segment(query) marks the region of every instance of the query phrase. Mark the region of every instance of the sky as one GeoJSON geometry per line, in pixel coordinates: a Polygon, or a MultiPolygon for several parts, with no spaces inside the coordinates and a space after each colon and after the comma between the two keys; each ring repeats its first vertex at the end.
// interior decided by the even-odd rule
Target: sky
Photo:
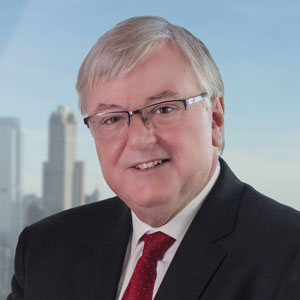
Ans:
{"type": "Polygon", "coordinates": [[[50,114],[60,105],[69,106],[76,116],[78,123],[78,144],[77,159],[86,161],[86,192],[91,193],[95,188],[99,188],[104,198],[113,195],[105,183],[102,177],[91,135],[83,125],[81,116],[77,108],[77,95],[74,88],[79,67],[89,50],[99,37],[117,23],[129,17],[140,15],[159,15],[174,23],[185,27],[205,43],[219,67],[225,86],[225,149],[223,157],[240,179],[250,184],[263,193],[300,210],[300,127],[299,123],[300,99],[298,90],[300,75],[300,2],[296,0],[213,0],[209,1],[195,0],[175,1],[157,0],[148,1],[134,0],[121,1],[117,0],[48,0],[0,1],[0,116],[16,117],[20,119],[23,133],[23,163],[24,193],[41,194],[42,180],[42,162],[47,160],[48,122],[50,114]]]}

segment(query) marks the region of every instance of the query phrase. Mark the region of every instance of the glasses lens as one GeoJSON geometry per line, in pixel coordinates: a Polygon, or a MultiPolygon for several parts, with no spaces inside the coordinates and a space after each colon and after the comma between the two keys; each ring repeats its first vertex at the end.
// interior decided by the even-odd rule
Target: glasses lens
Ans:
{"type": "MultiPolygon", "coordinates": [[[[159,129],[168,128],[178,125],[183,118],[185,108],[184,101],[180,100],[176,100],[172,101],[168,101],[162,102],[146,107],[142,109],[142,114],[145,121],[150,124],[155,128],[159,129]]],[[[129,119],[129,114],[126,112],[110,112],[102,114],[96,115],[89,118],[89,127],[94,138],[100,139],[117,138],[124,133],[128,129],[129,119]]]]}
{"type": "Polygon", "coordinates": [[[122,132],[123,129],[128,127],[128,114],[123,112],[110,112],[100,115],[96,115],[90,118],[89,121],[89,126],[92,133],[94,137],[99,138],[114,137],[122,132]]]}
{"type": "Polygon", "coordinates": [[[185,107],[183,101],[179,100],[177,101],[168,101],[159,103],[148,107],[143,110],[143,114],[145,118],[149,122],[155,127],[157,128],[164,127],[171,127],[177,124],[182,120],[185,107]]]}

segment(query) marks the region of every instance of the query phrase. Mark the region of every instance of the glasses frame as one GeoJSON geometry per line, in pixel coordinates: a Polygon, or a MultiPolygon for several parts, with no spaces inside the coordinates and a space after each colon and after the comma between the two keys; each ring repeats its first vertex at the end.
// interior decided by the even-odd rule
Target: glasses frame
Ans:
{"type": "Polygon", "coordinates": [[[145,125],[147,122],[147,118],[145,118],[143,114],[143,110],[154,106],[166,103],[166,104],[172,102],[183,102],[186,111],[187,106],[200,102],[208,96],[209,95],[205,92],[197,96],[186,99],[173,100],[169,100],[155,103],[141,108],[136,110],[130,111],[125,111],[127,110],[122,111],[102,112],[98,113],[88,116],[84,117],[83,121],[85,125],[89,128],[89,119],[90,119],[97,116],[114,114],[117,113],[127,113],[128,115],[128,126],[130,126],[131,115],[132,116],[136,114],[140,114],[141,116],[142,121],[143,121],[145,125]]]}

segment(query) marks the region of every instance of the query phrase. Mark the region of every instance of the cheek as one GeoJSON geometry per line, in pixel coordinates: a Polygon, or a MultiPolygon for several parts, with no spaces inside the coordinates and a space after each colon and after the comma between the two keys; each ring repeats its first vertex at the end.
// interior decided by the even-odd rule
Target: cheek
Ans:
{"type": "Polygon", "coordinates": [[[213,151],[212,140],[212,135],[211,128],[209,122],[205,122],[205,120],[200,121],[198,120],[191,125],[186,128],[186,131],[181,140],[178,140],[178,148],[180,152],[181,156],[179,156],[181,164],[186,164],[187,161],[190,168],[194,169],[195,168],[199,168],[199,164],[202,167],[203,164],[210,159],[213,151]]]}
{"type": "Polygon", "coordinates": [[[118,152],[117,151],[114,146],[101,145],[96,143],[96,149],[102,172],[102,174],[106,182],[111,189],[114,190],[116,189],[116,183],[121,182],[120,178],[118,177],[122,174],[121,173],[117,167],[118,152]]]}
{"type": "Polygon", "coordinates": [[[208,113],[205,110],[204,112],[200,112],[193,118],[191,118],[189,123],[183,128],[184,132],[182,135],[186,142],[190,147],[195,147],[200,149],[207,146],[211,146],[212,131],[211,124],[208,113]]]}
{"type": "Polygon", "coordinates": [[[114,143],[105,143],[97,142],[95,143],[98,157],[104,176],[106,172],[114,170],[115,167],[120,156],[120,149],[121,147],[118,142],[114,143]]]}
{"type": "Polygon", "coordinates": [[[204,148],[211,147],[212,145],[212,124],[209,113],[208,112],[204,107],[201,113],[200,113],[198,118],[194,121],[193,125],[193,129],[190,129],[191,137],[194,141],[195,143],[199,145],[199,147],[204,148]]]}

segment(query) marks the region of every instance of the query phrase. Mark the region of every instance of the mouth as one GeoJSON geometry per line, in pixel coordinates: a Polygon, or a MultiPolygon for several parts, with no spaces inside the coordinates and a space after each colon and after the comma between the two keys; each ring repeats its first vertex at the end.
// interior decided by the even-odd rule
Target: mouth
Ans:
{"type": "Polygon", "coordinates": [[[136,165],[132,167],[139,170],[143,170],[152,169],[158,166],[163,164],[168,161],[170,160],[168,159],[164,159],[162,160],[155,160],[142,163],[141,163],[137,165],[136,165]]]}

